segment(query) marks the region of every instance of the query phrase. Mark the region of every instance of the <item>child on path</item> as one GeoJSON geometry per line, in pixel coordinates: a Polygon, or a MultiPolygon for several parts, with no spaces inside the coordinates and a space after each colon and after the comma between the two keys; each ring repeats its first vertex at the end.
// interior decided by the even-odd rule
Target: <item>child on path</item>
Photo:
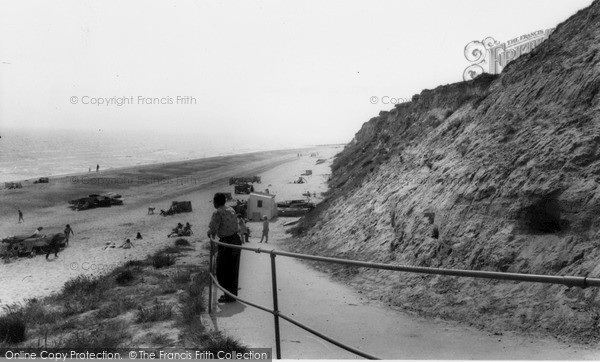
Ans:
{"type": "Polygon", "coordinates": [[[265,239],[265,243],[269,243],[268,242],[269,222],[267,217],[266,214],[263,218],[263,227],[262,234],[260,242],[261,244],[264,238],[265,239]]]}
{"type": "Polygon", "coordinates": [[[68,247],[69,241],[69,240],[71,233],[74,237],[74,233],[69,224],[67,224],[64,230],[65,238],[65,243],[68,247]]]}

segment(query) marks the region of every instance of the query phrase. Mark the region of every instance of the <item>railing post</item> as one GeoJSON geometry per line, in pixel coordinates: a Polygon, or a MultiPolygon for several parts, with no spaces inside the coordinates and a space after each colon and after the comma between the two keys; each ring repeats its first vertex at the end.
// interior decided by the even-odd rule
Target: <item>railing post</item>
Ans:
{"type": "MultiPolygon", "coordinates": [[[[210,245],[209,266],[209,274],[212,275],[213,273],[213,262],[214,248],[214,244],[212,240],[212,238],[209,239],[210,245]]],[[[208,313],[211,314],[212,312],[212,290],[213,282],[211,277],[210,280],[209,286],[208,307],[208,313]]]]}
{"type": "Polygon", "coordinates": [[[277,359],[281,359],[280,333],[279,324],[279,318],[278,299],[276,273],[276,266],[275,259],[276,255],[272,253],[270,254],[271,260],[272,286],[273,300],[273,308],[275,332],[276,351],[276,355],[277,359]]]}

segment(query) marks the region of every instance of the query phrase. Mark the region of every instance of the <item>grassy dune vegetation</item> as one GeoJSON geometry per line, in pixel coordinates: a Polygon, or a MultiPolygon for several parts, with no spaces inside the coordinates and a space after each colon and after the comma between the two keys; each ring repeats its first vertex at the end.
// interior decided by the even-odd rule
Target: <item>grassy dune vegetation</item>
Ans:
{"type": "Polygon", "coordinates": [[[248,350],[236,341],[209,327],[201,318],[207,307],[204,292],[209,283],[208,268],[177,263],[179,259],[187,256],[196,248],[187,239],[177,239],[172,246],[168,246],[142,260],[132,260],[104,275],[95,277],[81,275],[68,281],[59,293],[43,299],[30,299],[25,302],[6,307],[0,318],[0,348],[38,348],[55,349],[66,348],[77,351],[96,350],[112,351],[124,348],[194,348],[208,350],[234,350],[242,352],[248,350]]]}

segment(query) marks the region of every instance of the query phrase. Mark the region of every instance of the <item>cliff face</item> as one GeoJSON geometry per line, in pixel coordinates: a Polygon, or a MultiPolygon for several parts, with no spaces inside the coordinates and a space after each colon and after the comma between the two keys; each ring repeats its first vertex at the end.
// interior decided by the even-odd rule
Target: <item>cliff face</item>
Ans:
{"type": "MultiPolygon", "coordinates": [[[[484,76],[474,80],[423,91],[408,103],[398,105],[365,123],[354,139],[334,160],[328,200],[296,230],[302,236],[293,246],[299,250],[380,262],[420,266],[557,275],[600,276],[600,2],[596,1],[560,25],[545,43],[510,64],[500,76],[484,76]]],[[[564,336],[596,338],[600,336],[600,297],[598,288],[581,289],[530,283],[500,282],[475,279],[335,268],[336,275],[369,292],[371,297],[426,314],[470,322],[481,326],[547,332],[564,336]],[[370,287],[369,280],[379,284],[370,287]]]]}

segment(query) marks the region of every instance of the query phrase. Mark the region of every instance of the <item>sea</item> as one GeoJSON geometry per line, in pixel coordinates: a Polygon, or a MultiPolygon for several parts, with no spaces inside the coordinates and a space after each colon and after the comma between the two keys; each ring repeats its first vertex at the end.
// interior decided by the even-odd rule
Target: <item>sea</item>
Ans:
{"type": "Polygon", "coordinates": [[[280,149],[301,148],[309,145],[269,144],[258,142],[250,143],[246,140],[233,140],[225,138],[218,140],[212,137],[195,134],[166,134],[138,131],[74,130],[0,129],[0,182],[16,181],[36,178],[95,171],[97,165],[103,170],[132,166],[169,162],[280,149]]]}

